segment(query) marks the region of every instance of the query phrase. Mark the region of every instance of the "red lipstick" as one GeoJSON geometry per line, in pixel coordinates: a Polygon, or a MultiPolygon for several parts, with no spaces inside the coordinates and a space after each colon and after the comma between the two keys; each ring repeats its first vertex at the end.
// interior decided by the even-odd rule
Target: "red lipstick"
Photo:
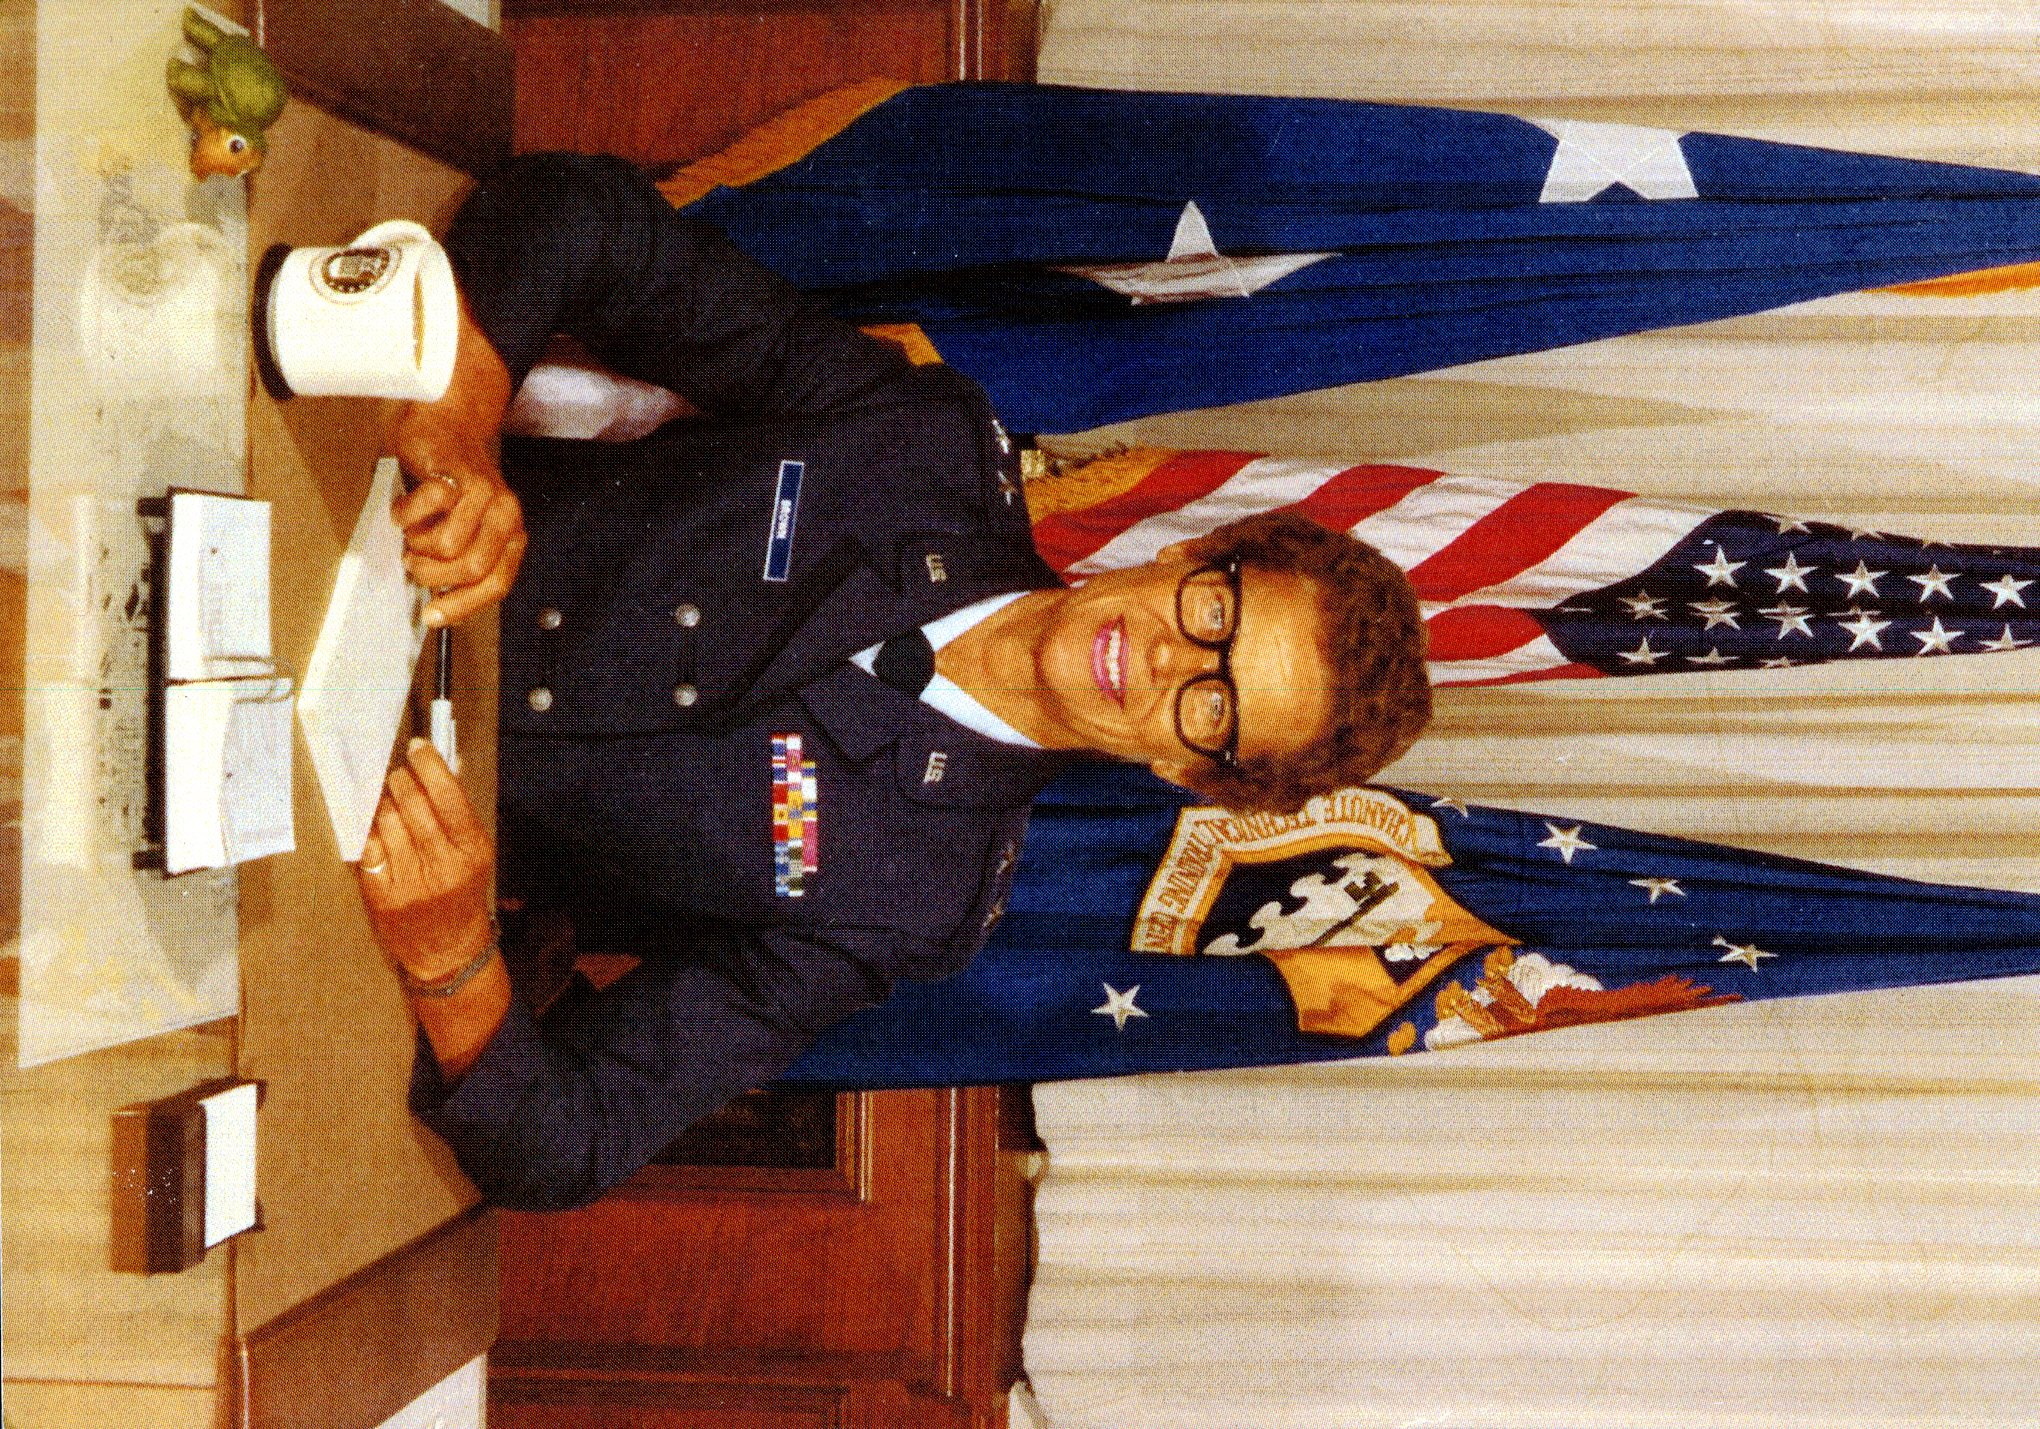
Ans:
{"type": "Polygon", "coordinates": [[[1094,681],[1101,692],[1123,708],[1126,695],[1126,633],[1123,618],[1115,618],[1099,628],[1094,637],[1092,655],[1094,681]]]}

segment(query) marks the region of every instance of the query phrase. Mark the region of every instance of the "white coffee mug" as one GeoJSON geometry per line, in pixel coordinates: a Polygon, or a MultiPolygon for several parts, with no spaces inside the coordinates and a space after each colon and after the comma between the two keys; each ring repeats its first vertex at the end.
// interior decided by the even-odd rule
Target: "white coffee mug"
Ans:
{"type": "Polygon", "coordinates": [[[447,254],[420,223],[396,218],[372,227],[346,246],[292,248],[277,270],[268,295],[265,337],[275,368],[292,394],[379,397],[432,401],[444,394],[450,382],[458,339],[458,296],[447,254]]]}

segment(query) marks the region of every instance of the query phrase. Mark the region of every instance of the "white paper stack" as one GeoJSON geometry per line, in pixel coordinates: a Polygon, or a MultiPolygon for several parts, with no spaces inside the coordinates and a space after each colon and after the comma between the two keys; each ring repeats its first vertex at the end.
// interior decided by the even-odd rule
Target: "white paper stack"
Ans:
{"type": "Polygon", "coordinates": [[[359,860],[383,786],[426,633],[420,620],[427,593],[411,583],[403,565],[403,535],[390,514],[401,480],[396,459],[384,458],[379,464],[340,569],[312,659],[306,671],[298,714],[327,806],[340,856],[348,862],[359,860]]]}
{"type": "Polygon", "coordinates": [[[293,849],[291,743],[292,684],[283,678],[202,681],[169,687],[166,692],[166,819],[165,838],[166,870],[172,873],[235,864],[293,849]]]}
{"type": "Polygon", "coordinates": [[[294,849],[292,805],[291,681],[277,674],[273,661],[270,613],[270,505],[265,502],[203,493],[172,492],[168,500],[163,608],[165,673],[163,802],[165,870],[172,874],[233,864],[294,849]]]}
{"type": "Polygon", "coordinates": [[[265,501],[178,491],[169,497],[166,675],[172,683],[268,674],[272,671],[270,604],[270,506],[265,501]]]}
{"type": "Polygon", "coordinates": [[[251,1080],[201,1100],[205,1121],[204,1247],[209,1248],[256,1225],[258,1216],[256,1196],[256,1131],[259,1085],[251,1080]]]}

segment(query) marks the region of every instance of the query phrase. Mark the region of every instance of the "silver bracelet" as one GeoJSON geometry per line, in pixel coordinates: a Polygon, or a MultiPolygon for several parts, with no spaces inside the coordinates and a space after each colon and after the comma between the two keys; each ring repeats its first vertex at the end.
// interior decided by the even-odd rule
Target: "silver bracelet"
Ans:
{"type": "Polygon", "coordinates": [[[499,939],[493,937],[470,962],[449,976],[428,981],[417,978],[399,963],[397,970],[400,980],[407,992],[418,997],[441,999],[453,996],[483,971],[500,951],[499,939]]]}

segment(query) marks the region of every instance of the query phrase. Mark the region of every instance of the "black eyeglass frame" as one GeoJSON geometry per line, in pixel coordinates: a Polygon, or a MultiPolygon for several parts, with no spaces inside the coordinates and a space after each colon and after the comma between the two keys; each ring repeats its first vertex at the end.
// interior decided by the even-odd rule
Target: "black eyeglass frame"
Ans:
{"type": "Polygon", "coordinates": [[[1188,679],[1177,691],[1173,705],[1175,734],[1182,745],[1228,769],[1236,768],[1239,760],[1240,712],[1238,688],[1232,677],[1232,657],[1240,626],[1242,598],[1241,562],[1236,556],[1220,563],[1199,566],[1182,577],[1176,595],[1176,622],[1180,633],[1189,643],[1218,653],[1218,669],[1188,679]],[[1215,573],[1224,576],[1231,595],[1229,630],[1221,637],[1212,638],[1193,633],[1186,618],[1185,599],[1195,580],[1215,573]],[[1206,748],[1191,739],[1185,730],[1184,703],[1198,688],[1214,686],[1224,690],[1231,715],[1230,732],[1218,749],[1206,748]]]}

